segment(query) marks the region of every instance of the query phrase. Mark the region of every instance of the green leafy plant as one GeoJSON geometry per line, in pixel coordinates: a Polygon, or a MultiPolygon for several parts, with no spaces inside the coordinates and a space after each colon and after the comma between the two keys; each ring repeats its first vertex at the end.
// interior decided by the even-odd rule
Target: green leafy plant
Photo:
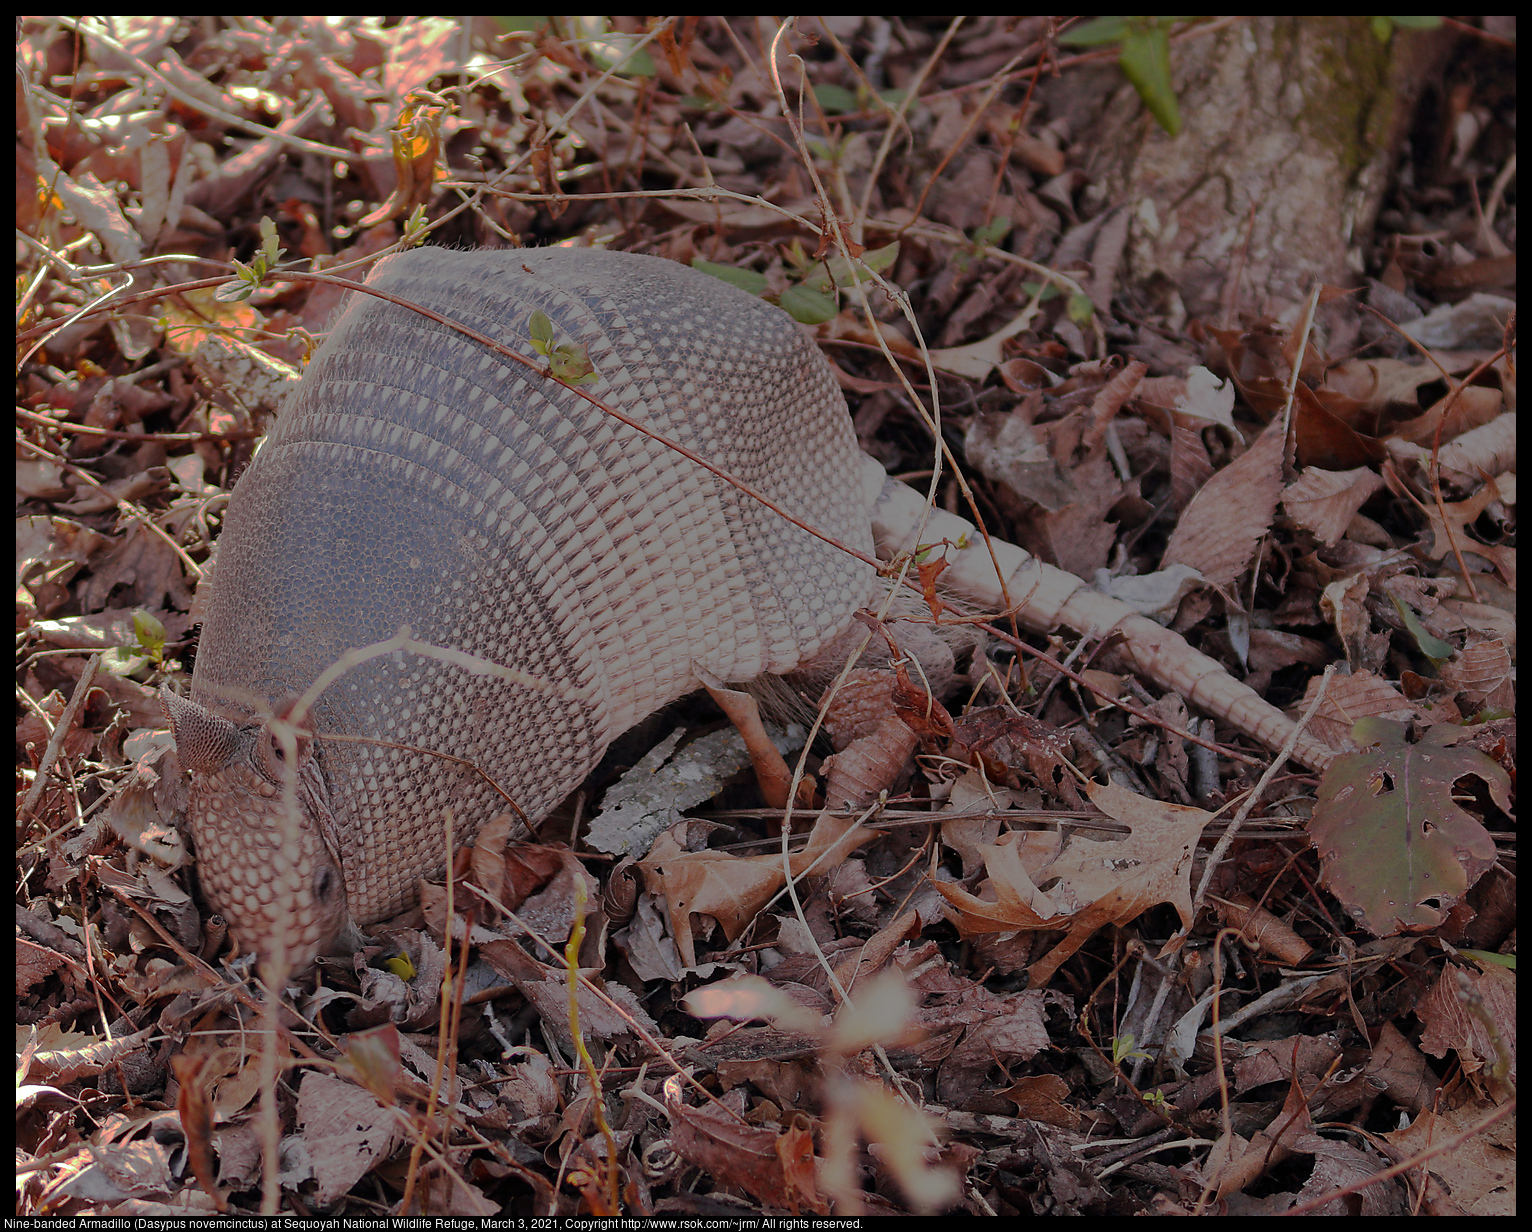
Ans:
{"type": "Polygon", "coordinates": [[[1401,601],[1398,596],[1390,593],[1389,597],[1396,611],[1403,621],[1408,632],[1420,650],[1434,665],[1439,666],[1449,660],[1456,652],[1456,648],[1429,633],[1421,622],[1417,613],[1401,601]]]}
{"type": "Polygon", "coordinates": [[[133,613],[134,642],[115,646],[102,655],[102,670],[121,678],[136,676],[149,662],[162,669],[165,663],[166,632],[161,622],[152,614],[142,609],[135,609],[133,613]]]}
{"type": "Polygon", "coordinates": [[[1136,1047],[1137,1042],[1132,1033],[1128,1032],[1113,1038],[1112,1043],[1112,1057],[1114,1065],[1121,1065],[1124,1061],[1134,1059],[1149,1059],[1149,1054],[1136,1047]]]}
{"type": "Polygon", "coordinates": [[[162,666],[164,661],[164,648],[166,641],[166,632],[162,623],[150,613],[141,609],[135,609],[133,615],[134,630],[139,649],[149,657],[158,666],[162,666]]]}
{"type": "Polygon", "coordinates": [[[768,281],[764,275],[756,271],[707,261],[701,258],[694,258],[690,264],[693,268],[739,288],[757,296],[764,296],[768,287],[768,281]]]}
{"type": "Polygon", "coordinates": [[[600,16],[521,16],[496,19],[505,30],[535,33],[547,28],[558,39],[578,40],[591,64],[604,71],[616,66],[618,75],[628,77],[654,77],[658,69],[645,48],[633,49],[640,36],[611,31],[607,18],[600,16]]]}
{"type": "Polygon", "coordinates": [[[1085,22],[1060,36],[1059,43],[1071,46],[1096,46],[1116,43],[1119,49],[1118,63],[1150,112],[1170,136],[1177,136],[1182,124],[1177,97],[1171,79],[1168,36],[1173,24],[1193,19],[1185,16],[1104,16],[1085,22]]]}
{"type": "Polygon", "coordinates": [[[1370,21],[1372,33],[1381,42],[1388,42],[1396,29],[1428,30],[1438,28],[1442,23],[1442,17],[1433,15],[1414,15],[1412,16],[1371,16],[1370,21]]]}
{"type": "Polygon", "coordinates": [[[270,216],[262,216],[260,223],[262,245],[249,264],[234,260],[236,278],[218,287],[214,297],[221,302],[242,302],[248,299],[280,261],[286,250],[280,247],[275,225],[270,216]]]}
{"type": "Polygon", "coordinates": [[[974,261],[981,258],[987,248],[998,245],[1010,231],[1012,224],[1008,218],[997,217],[976,228],[970,234],[970,245],[955,252],[953,258],[961,272],[966,273],[974,261]]]}
{"type": "MultiPolygon", "coordinates": [[[[838,311],[835,289],[854,286],[851,262],[840,256],[817,261],[807,254],[795,239],[784,251],[784,258],[798,276],[798,281],[774,299],[767,294],[768,282],[765,276],[756,271],[710,262],[695,257],[691,263],[693,268],[773,302],[802,324],[819,324],[833,319],[838,311]]],[[[874,273],[881,273],[892,267],[898,255],[898,241],[863,254],[861,264],[874,273]]]]}
{"type": "Polygon", "coordinates": [[[597,378],[585,345],[576,343],[556,343],[551,321],[541,309],[534,309],[529,318],[529,337],[534,349],[549,360],[549,373],[566,384],[575,385],[594,382],[597,378]]]}
{"type": "Polygon", "coordinates": [[[880,104],[885,107],[896,107],[903,101],[906,92],[898,89],[879,90],[875,95],[864,86],[859,84],[855,91],[834,83],[825,83],[813,86],[813,95],[818,105],[827,115],[853,113],[866,113],[879,109],[880,104]]]}
{"type": "Polygon", "coordinates": [[[1515,954],[1502,954],[1476,949],[1463,948],[1457,952],[1483,965],[1489,965],[1502,967],[1508,970],[1515,971],[1517,966],[1515,954]]]}

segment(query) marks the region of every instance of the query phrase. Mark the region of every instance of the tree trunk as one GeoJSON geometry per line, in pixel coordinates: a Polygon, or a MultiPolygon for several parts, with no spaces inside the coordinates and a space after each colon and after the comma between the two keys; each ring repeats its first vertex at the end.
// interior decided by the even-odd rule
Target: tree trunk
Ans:
{"type": "Polygon", "coordinates": [[[1438,76],[1456,37],[1447,31],[1396,31],[1388,44],[1376,40],[1365,17],[1251,17],[1171,46],[1172,73],[1184,125],[1173,139],[1154,120],[1115,66],[1064,75],[1047,93],[1052,108],[1070,115],[1076,140],[1092,151],[1086,205],[1127,211],[1130,219],[1122,275],[1126,285],[1156,279],[1172,316],[1190,313],[1216,322],[1230,307],[1280,316],[1305,299],[1313,280],[1353,285],[1362,269],[1364,249],[1421,89],[1438,76]]]}

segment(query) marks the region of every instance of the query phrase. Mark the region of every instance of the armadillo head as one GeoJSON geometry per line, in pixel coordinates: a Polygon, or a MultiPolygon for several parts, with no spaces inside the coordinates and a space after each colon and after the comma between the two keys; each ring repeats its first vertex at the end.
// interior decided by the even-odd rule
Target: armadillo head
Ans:
{"type": "Polygon", "coordinates": [[[348,927],[347,903],[324,780],[313,754],[313,737],[301,732],[296,740],[296,765],[267,724],[235,722],[166,689],[160,698],[171,723],[180,765],[189,778],[188,822],[197,857],[200,883],[209,905],[224,916],[242,949],[256,951],[263,961],[271,958],[273,941],[280,933],[291,975],[302,973],[319,955],[331,952],[348,927]]]}

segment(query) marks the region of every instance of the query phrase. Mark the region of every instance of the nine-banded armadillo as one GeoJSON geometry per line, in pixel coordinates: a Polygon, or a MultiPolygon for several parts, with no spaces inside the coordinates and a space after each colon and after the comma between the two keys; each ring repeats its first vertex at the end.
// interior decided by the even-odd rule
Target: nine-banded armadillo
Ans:
{"type": "MultiPolygon", "coordinates": [[[[191,776],[188,816],[204,891],[245,946],[260,949],[281,917],[294,969],[412,902],[416,880],[442,866],[444,809],[461,840],[505,806],[472,769],[416,750],[436,749],[481,766],[536,820],[580,781],[620,731],[698,684],[699,668],[730,682],[797,667],[847,625],[877,585],[871,567],[816,538],[657,441],[615,420],[574,392],[406,308],[356,293],[230,502],[189,701],[166,693],[181,766],[191,776]],[[310,718],[318,739],[299,745],[297,844],[282,842],[284,755],[262,722],[351,648],[386,640],[406,625],[416,639],[517,668],[543,686],[494,678],[402,649],[351,668],[325,690],[310,718]]],[[[670,261],[633,254],[567,249],[460,252],[426,248],[381,261],[368,284],[433,309],[532,358],[530,314],[546,312],[559,340],[583,345],[599,379],[587,392],[719,465],[825,533],[868,555],[873,534],[906,545],[921,502],[859,453],[838,387],[816,346],[784,313],[743,292],[670,261]]],[[[1139,667],[1274,747],[1291,724],[1175,636],[1011,547],[1001,565],[1025,626],[1098,629],[1140,620],[1154,645],[1139,667]]],[[[961,553],[976,592],[997,603],[995,572],[983,547],[961,553]]],[[[958,535],[952,524],[924,539],[958,535]]]]}

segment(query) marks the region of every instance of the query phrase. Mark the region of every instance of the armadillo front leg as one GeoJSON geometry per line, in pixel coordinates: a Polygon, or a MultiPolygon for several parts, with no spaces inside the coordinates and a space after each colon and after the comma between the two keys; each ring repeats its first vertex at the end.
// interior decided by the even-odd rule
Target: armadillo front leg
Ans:
{"type": "MultiPolygon", "coordinates": [[[[1138,674],[1160,686],[1180,693],[1192,706],[1227,723],[1276,752],[1294,729],[1293,721],[1175,633],[1064,571],[1045,564],[1015,545],[992,539],[995,560],[972,524],[945,511],[933,510],[918,542],[966,545],[946,548],[947,567],[940,576],[944,586],[985,608],[999,612],[1010,606],[1019,625],[1042,634],[1066,627],[1094,637],[1116,630],[1123,635],[1125,651],[1138,674]],[[1003,592],[994,567],[997,561],[1007,582],[1003,592]]],[[[872,517],[875,542],[885,555],[914,550],[925,503],[919,492],[887,479],[880,464],[865,457],[864,492],[877,492],[872,517]]],[[[1293,748],[1292,758],[1312,769],[1324,769],[1335,752],[1302,732],[1293,748]]]]}

